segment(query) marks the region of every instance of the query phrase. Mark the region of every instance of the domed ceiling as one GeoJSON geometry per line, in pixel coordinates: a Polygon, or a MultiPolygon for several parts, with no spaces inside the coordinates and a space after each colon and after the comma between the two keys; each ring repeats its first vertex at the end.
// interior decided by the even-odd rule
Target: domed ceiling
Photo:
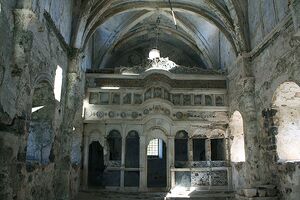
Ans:
{"type": "MultiPolygon", "coordinates": [[[[87,46],[92,46],[92,63],[94,69],[110,68],[122,66],[131,67],[129,66],[146,65],[149,51],[154,48],[158,48],[161,52],[161,57],[167,57],[179,65],[191,67],[199,67],[205,69],[224,69],[231,64],[237,55],[248,49],[248,43],[246,25],[247,21],[244,16],[246,16],[243,11],[246,5],[241,4],[239,0],[125,0],[99,0],[90,1],[86,0],[79,6],[82,11],[79,24],[77,37],[74,38],[74,42],[78,47],[83,48],[87,46]],[[171,10],[173,9],[175,15],[176,27],[171,10]]],[[[245,4],[246,1],[241,1],[245,4]]]]}

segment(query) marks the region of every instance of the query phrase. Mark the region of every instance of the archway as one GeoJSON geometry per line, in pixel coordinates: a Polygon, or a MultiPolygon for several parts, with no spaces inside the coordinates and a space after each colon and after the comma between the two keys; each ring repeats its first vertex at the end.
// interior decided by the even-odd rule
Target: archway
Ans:
{"type": "Polygon", "coordinates": [[[104,164],[103,152],[103,148],[100,144],[99,142],[94,141],[89,145],[89,149],[88,174],[88,182],[90,186],[104,186],[103,175],[105,167],[104,164]]]}
{"type": "Polygon", "coordinates": [[[185,131],[179,131],[176,133],[175,140],[175,167],[183,167],[187,165],[188,157],[188,133],[185,131]]]}
{"type": "Polygon", "coordinates": [[[230,122],[230,131],[231,139],[232,139],[230,151],[231,159],[232,162],[245,162],[245,157],[244,138],[244,133],[243,118],[240,112],[239,111],[235,111],[232,116],[230,122]]]}
{"type": "Polygon", "coordinates": [[[109,148],[109,160],[114,161],[121,161],[122,145],[122,138],[120,132],[116,130],[111,130],[107,138],[107,140],[109,148]]]}
{"type": "Polygon", "coordinates": [[[125,168],[129,169],[124,171],[124,186],[127,187],[138,187],[139,185],[140,173],[138,169],[140,165],[140,140],[138,132],[134,131],[130,131],[127,136],[126,138],[125,151],[125,168]]]}
{"type": "Polygon", "coordinates": [[[150,188],[163,188],[167,187],[167,172],[166,145],[164,141],[162,139],[154,138],[149,143],[147,147],[147,186],[150,188]]]}
{"type": "Polygon", "coordinates": [[[300,100],[300,87],[296,83],[292,82],[285,82],[278,87],[273,97],[273,105],[277,112],[274,118],[274,122],[277,127],[278,125],[278,134],[274,137],[276,137],[276,142],[278,158],[278,162],[291,162],[300,161],[300,100]]]}
{"type": "Polygon", "coordinates": [[[26,162],[37,162],[42,164],[46,164],[52,161],[51,152],[52,147],[54,139],[53,121],[55,113],[55,99],[54,95],[53,88],[49,83],[44,81],[39,83],[35,88],[32,98],[32,103],[31,118],[26,153],[26,162]]]}

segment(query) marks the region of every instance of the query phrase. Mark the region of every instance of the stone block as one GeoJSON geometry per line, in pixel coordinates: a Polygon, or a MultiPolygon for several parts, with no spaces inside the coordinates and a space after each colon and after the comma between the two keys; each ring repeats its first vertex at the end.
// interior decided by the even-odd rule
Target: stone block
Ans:
{"type": "Polygon", "coordinates": [[[257,196],[257,189],[255,188],[250,188],[246,189],[243,189],[244,195],[247,197],[253,197],[257,196]]]}
{"type": "Polygon", "coordinates": [[[267,192],[267,196],[270,197],[275,197],[277,194],[277,190],[273,188],[274,189],[269,188],[265,191],[267,192]]]}
{"type": "Polygon", "coordinates": [[[258,191],[258,196],[261,197],[266,197],[267,193],[266,189],[262,188],[259,188],[258,191]]]}

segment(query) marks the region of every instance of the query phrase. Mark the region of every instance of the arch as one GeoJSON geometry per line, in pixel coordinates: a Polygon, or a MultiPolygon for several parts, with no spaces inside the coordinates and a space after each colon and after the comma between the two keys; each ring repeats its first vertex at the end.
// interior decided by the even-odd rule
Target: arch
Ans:
{"type": "Polygon", "coordinates": [[[105,170],[104,160],[103,147],[98,141],[94,141],[89,145],[88,170],[88,179],[89,185],[96,186],[102,186],[104,185],[103,178],[104,168],[105,170]]]}
{"type": "Polygon", "coordinates": [[[175,137],[177,139],[187,139],[188,138],[188,134],[187,131],[183,130],[179,130],[181,131],[177,131],[175,137]]]}
{"type": "Polygon", "coordinates": [[[175,151],[175,167],[178,167],[178,163],[176,161],[184,162],[188,161],[188,141],[189,139],[187,131],[181,130],[177,132],[175,136],[175,147],[174,145],[175,151]]]}
{"type": "MultiPolygon", "coordinates": [[[[182,32],[176,29],[175,30],[169,27],[165,26],[157,26],[163,33],[167,33],[167,34],[175,36],[176,39],[180,41],[191,49],[194,53],[198,55],[207,68],[212,69],[217,66],[213,64],[211,56],[207,53],[208,51],[206,47],[203,47],[204,43],[203,41],[199,42],[190,36],[190,32],[182,32]],[[203,46],[198,46],[201,44],[203,46]]],[[[102,57],[104,58],[101,63],[99,58],[99,60],[100,66],[104,66],[103,65],[108,59],[109,53],[113,51],[117,51],[117,49],[122,49],[122,47],[126,46],[127,43],[136,39],[137,38],[142,37],[148,34],[149,32],[149,27],[147,26],[142,26],[137,28],[134,32],[129,32],[126,34],[124,34],[122,38],[121,38],[117,41],[116,42],[112,48],[114,48],[109,52],[107,52],[105,56],[102,57]]],[[[161,38],[160,42],[172,46],[171,44],[161,38]]],[[[186,51],[185,54],[189,54],[186,51]]],[[[154,39],[156,38],[152,38],[150,39],[154,39]]],[[[155,28],[154,25],[153,28],[155,28]]]]}
{"type": "Polygon", "coordinates": [[[37,79],[33,92],[32,93],[31,118],[30,123],[28,141],[27,139],[26,157],[26,161],[32,161],[37,162],[41,164],[47,164],[51,161],[52,163],[54,158],[52,155],[52,147],[54,140],[54,130],[53,125],[55,114],[56,105],[55,98],[52,86],[48,80],[37,79]]]}
{"type": "Polygon", "coordinates": [[[230,150],[231,160],[233,162],[245,162],[245,154],[244,135],[244,131],[243,118],[240,112],[239,111],[235,111],[232,116],[229,123],[231,139],[232,139],[231,144],[230,150]]]}
{"type": "Polygon", "coordinates": [[[109,152],[108,149],[108,145],[106,141],[105,137],[100,130],[96,129],[94,129],[88,132],[88,145],[89,145],[93,142],[99,142],[100,144],[103,148],[105,158],[107,158],[108,152],[109,152]]]}
{"type": "Polygon", "coordinates": [[[168,157],[166,149],[167,149],[166,144],[166,142],[161,139],[157,138],[154,137],[154,138],[150,140],[146,147],[147,149],[147,187],[166,187],[167,185],[167,176],[168,178],[167,171],[167,157],[168,157]]]}
{"type": "Polygon", "coordinates": [[[225,138],[226,136],[226,134],[224,130],[220,129],[214,129],[210,131],[207,135],[211,138],[225,138]]]}
{"type": "MultiPolygon", "coordinates": [[[[85,31],[82,37],[81,42],[81,46],[84,48],[88,40],[98,27],[102,24],[109,18],[117,14],[131,11],[144,10],[156,10],[158,7],[163,10],[169,9],[169,6],[167,2],[156,3],[150,2],[136,2],[138,1],[126,2],[126,1],[121,3],[117,3],[113,6],[109,7],[109,9],[101,9],[98,14],[96,8],[93,16],[87,22],[85,31]]],[[[213,10],[218,12],[211,13],[207,8],[201,7],[195,7],[194,5],[188,4],[178,3],[174,3],[173,6],[174,10],[179,12],[183,11],[195,14],[204,17],[208,21],[216,25],[224,34],[228,39],[232,45],[236,53],[242,50],[239,47],[239,43],[244,43],[244,41],[238,41],[242,39],[239,35],[239,29],[237,34],[232,21],[230,15],[224,14],[226,12],[219,11],[218,8],[213,10]]]]}
{"type": "Polygon", "coordinates": [[[278,159],[279,162],[291,162],[300,161],[300,152],[299,148],[300,144],[300,86],[293,82],[285,82],[278,87],[275,92],[273,96],[273,101],[272,99],[273,106],[277,111],[277,112],[274,118],[275,125],[278,127],[278,134],[274,137],[276,137],[276,143],[278,159]]]}
{"type": "Polygon", "coordinates": [[[137,168],[139,167],[140,155],[140,139],[139,135],[137,131],[129,131],[126,137],[125,146],[125,167],[132,168],[137,168]]]}
{"type": "Polygon", "coordinates": [[[167,136],[165,132],[159,127],[153,127],[153,128],[149,130],[147,134],[147,138],[146,143],[148,147],[148,143],[149,144],[151,140],[156,139],[160,139],[164,141],[166,145],[167,143],[167,136]]]}
{"type": "Polygon", "coordinates": [[[110,131],[107,137],[107,139],[109,150],[109,160],[114,160],[119,161],[121,160],[122,148],[122,137],[119,131],[115,130],[111,130],[113,131],[110,131]]]}
{"type": "Polygon", "coordinates": [[[54,88],[53,79],[54,81],[54,79],[52,75],[47,73],[40,73],[39,75],[35,77],[32,84],[34,89],[35,88],[39,85],[39,84],[43,82],[47,82],[53,90],[54,88]]]}

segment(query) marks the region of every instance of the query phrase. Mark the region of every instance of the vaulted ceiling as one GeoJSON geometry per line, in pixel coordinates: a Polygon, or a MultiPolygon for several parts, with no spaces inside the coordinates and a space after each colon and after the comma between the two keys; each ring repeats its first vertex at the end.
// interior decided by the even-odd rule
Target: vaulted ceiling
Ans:
{"type": "Polygon", "coordinates": [[[171,8],[168,0],[83,0],[83,3],[77,5],[81,11],[75,37],[73,39],[74,45],[79,48],[84,48],[92,43],[93,49],[93,64],[95,68],[111,67],[121,65],[135,65],[142,64],[145,60],[150,49],[156,47],[156,41],[163,57],[169,57],[178,64],[190,66],[197,66],[203,68],[211,68],[218,69],[226,67],[232,58],[243,52],[248,50],[247,27],[247,23],[245,9],[247,1],[241,0],[171,0],[171,4],[176,16],[177,26],[176,28],[172,17],[171,8]]]}

